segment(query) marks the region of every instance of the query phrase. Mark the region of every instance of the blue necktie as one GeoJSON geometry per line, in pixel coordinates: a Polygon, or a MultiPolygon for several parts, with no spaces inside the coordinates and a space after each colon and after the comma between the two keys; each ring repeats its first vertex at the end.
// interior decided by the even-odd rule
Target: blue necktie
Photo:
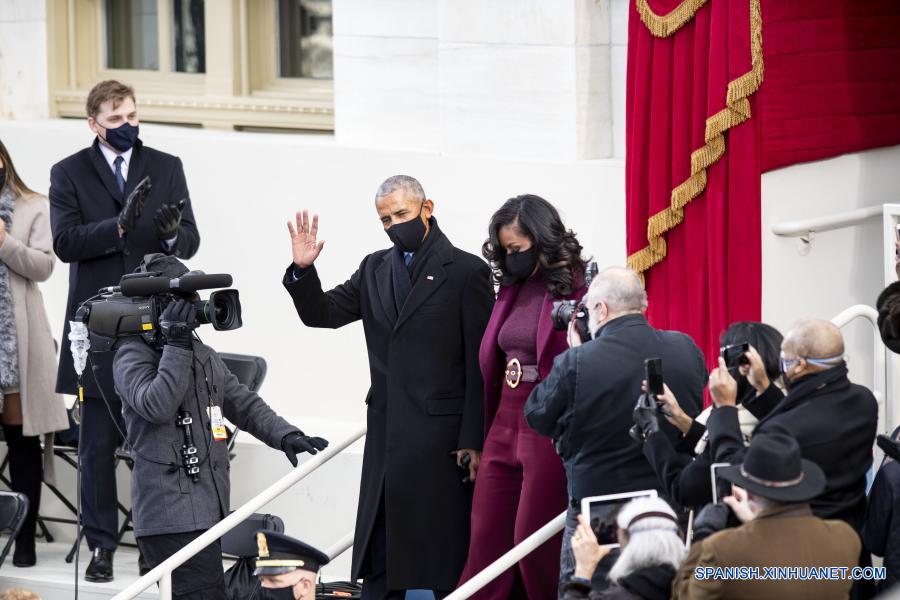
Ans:
{"type": "Polygon", "coordinates": [[[413,259],[413,253],[411,252],[404,252],[404,262],[406,267],[409,267],[413,259]]]}
{"type": "Polygon", "coordinates": [[[125,179],[122,173],[122,165],[124,162],[123,156],[117,156],[114,161],[115,171],[115,176],[117,183],[120,192],[124,194],[125,184],[125,179]]]}

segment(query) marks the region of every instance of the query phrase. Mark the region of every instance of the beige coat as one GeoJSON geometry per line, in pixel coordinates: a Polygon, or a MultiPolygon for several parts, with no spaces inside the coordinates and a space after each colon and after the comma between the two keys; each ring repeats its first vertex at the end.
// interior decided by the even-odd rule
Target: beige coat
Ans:
{"type": "MultiPolygon", "coordinates": [[[[733,600],[783,599],[800,600],[847,600],[853,581],[813,579],[809,580],[768,578],[740,579],[748,574],[724,571],[710,577],[697,578],[696,568],[756,567],[760,575],[766,576],[765,567],[834,567],[846,569],[846,574],[859,563],[861,542],[854,530],[843,521],[821,519],[813,515],[807,504],[791,504],[767,510],[743,526],[718,532],[693,545],[688,556],[673,581],[671,600],[711,600],[719,598],[733,600]]],[[[828,572],[820,576],[833,575],[837,572],[828,572]]]]}
{"type": "Polygon", "coordinates": [[[68,420],[62,396],[55,393],[57,366],[56,351],[41,292],[37,283],[48,280],[53,270],[55,259],[52,250],[52,240],[49,217],[49,204],[46,197],[36,195],[27,199],[20,197],[16,199],[11,229],[0,246],[0,259],[8,266],[17,338],[20,376],[19,391],[21,397],[23,417],[23,434],[28,437],[68,429],[68,420]]]}

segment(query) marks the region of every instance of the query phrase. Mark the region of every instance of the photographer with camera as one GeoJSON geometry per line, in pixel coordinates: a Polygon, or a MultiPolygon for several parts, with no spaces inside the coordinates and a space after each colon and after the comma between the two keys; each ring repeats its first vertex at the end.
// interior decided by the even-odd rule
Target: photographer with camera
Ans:
{"type": "MultiPolygon", "coordinates": [[[[797,440],[804,458],[814,461],[825,472],[826,484],[823,493],[811,500],[812,510],[818,517],[844,519],[857,531],[861,530],[866,504],[866,475],[872,463],[872,450],[877,428],[877,401],[868,389],[850,382],[844,355],[844,345],[841,331],[830,321],[806,320],[798,323],[786,334],[781,346],[781,368],[788,395],[762,417],[752,433],[786,432],[797,440]]],[[[737,410],[738,384],[729,372],[724,360],[719,358],[720,365],[709,377],[710,394],[717,407],[711,414],[707,423],[713,459],[717,462],[739,462],[745,451],[737,410]]]]}
{"type": "MultiPolygon", "coordinates": [[[[86,104],[88,126],[96,136],[93,145],[60,161],[51,169],[49,198],[54,251],[63,263],[70,263],[69,289],[56,389],[58,393],[78,395],[78,384],[70,352],[69,324],[78,305],[105,287],[116,285],[124,274],[133,272],[145,254],[161,252],[188,259],[198,251],[199,239],[181,161],[176,157],[142,145],[138,138],[139,122],[133,88],[117,81],[102,81],[90,91],[86,104]]],[[[118,516],[114,450],[122,443],[111,415],[120,420],[121,406],[115,394],[111,369],[112,355],[95,355],[99,370],[83,379],[84,397],[81,409],[83,480],[81,499],[84,534],[94,555],[85,573],[86,580],[105,583],[113,579],[113,555],[118,543],[118,516]],[[101,400],[105,394],[109,407],[101,400]]]]}
{"type": "MultiPolygon", "coordinates": [[[[225,418],[271,447],[283,451],[295,467],[298,453],[315,454],[329,445],[324,439],[309,437],[276,414],[259,396],[238,381],[215,351],[198,340],[192,332],[199,325],[195,295],[171,298],[158,318],[157,342],[151,345],[143,335],[122,337],[114,356],[113,369],[116,389],[119,395],[133,461],[132,506],[135,538],[150,567],[155,567],[229,514],[229,461],[225,418]]],[[[173,598],[225,599],[220,543],[215,542],[173,572],[173,598]]],[[[146,273],[157,272],[164,282],[184,276],[189,270],[175,258],[159,254],[146,257],[141,269],[146,273]]]]}
{"type": "MultiPolygon", "coordinates": [[[[685,414],[668,386],[664,386],[665,392],[656,399],[661,403],[664,417],[681,432],[687,452],[678,452],[668,438],[660,432],[652,432],[645,437],[644,454],[656,472],[672,501],[683,507],[699,509],[713,500],[710,482],[710,467],[713,462],[706,423],[714,407],[708,407],[694,419],[685,414]]],[[[753,430],[758,422],[771,408],[770,404],[782,400],[783,394],[773,382],[780,380],[779,354],[782,336],[776,329],[764,323],[754,322],[738,322],[731,325],[720,337],[723,357],[729,370],[736,375],[738,390],[738,418],[744,445],[748,444],[753,430]]],[[[634,417],[636,421],[656,418],[655,410],[645,416],[643,410],[636,410],[634,417]]]]}
{"type": "MultiPolygon", "coordinates": [[[[522,409],[531,390],[550,372],[554,357],[567,349],[565,325],[560,331],[551,322],[554,306],[565,300],[580,300],[585,291],[582,249],[574,233],[565,227],[556,209],[546,200],[530,194],[509,199],[491,218],[488,238],[482,252],[493,268],[499,294],[481,344],[479,360],[484,381],[486,439],[474,491],[468,559],[460,583],[470,579],[565,509],[567,502],[564,468],[549,443],[526,425],[522,409]]],[[[473,598],[503,600],[513,596],[517,577],[529,599],[555,598],[559,572],[549,566],[556,562],[562,536],[555,536],[475,594],[473,598]]]]}
{"type": "MultiPolygon", "coordinates": [[[[684,411],[691,417],[698,413],[707,376],[702,352],[690,338],[682,333],[658,330],[650,326],[643,314],[647,306],[647,296],[639,277],[634,271],[623,268],[611,268],[600,272],[592,282],[585,300],[593,339],[558,356],[550,373],[531,394],[525,405],[526,422],[539,433],[552,438],[566,468],[570,504],[561,557],[561,583],[568,581],[575,569],[570,540],[576,526],[580,500],[585,497],[655,488],[664,493],[651,466],[642,453],[642,444],[629,436],[635,399],[641,395],[642,381],[645,377],[645,359],[658,356],[665,370],[665,381],[683,402],[684,411]]],[[[666,421],[654,421],[652,427],[661,429],[676,444],[679,432],[666,421]]],[[[593,577],[596,590],[604,587],[608,566],[602,563],[593,577]]]]}

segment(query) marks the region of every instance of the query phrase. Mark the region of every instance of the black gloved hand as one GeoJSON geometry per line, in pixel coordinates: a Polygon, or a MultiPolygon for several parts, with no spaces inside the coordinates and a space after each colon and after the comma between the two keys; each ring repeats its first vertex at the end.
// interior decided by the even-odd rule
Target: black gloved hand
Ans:
{"type": "Polygon", "coordinates": [[[709,503],[699,512],[694,521],[693,532],[693,542],[698,542],[707,537],[717,532],[728,528],[731,514],[731,509],[725,504],[720,502],[715,504],[709,503]]]}
{"type": "Polygon", "coordinates": [[[645,440],[652,433],[659,431],[658,410],[657,404],[649,394],[641,394],[639,397],[634,409],[632,415],[637,431],[641,435],[641,440],[645,440]]]}
{"type": "Polygon", "coordinates": [[[167,344],[189,350],[192,346],[191,332],[198,326],[195,308],[192,303],[183,298],[168,304],[160,316],[159,321],[160,330],[165,338],[167,344]]]}
{"type": "Polygon", "coordinates": [[[306,436],[303,432],[298,430],[284,436],[282,440],[281,446],[292,466],[296,467],[298,463],[297,454],[305,452],[314,455],[328,447],[329,442],[323,438],[306,436]]]}
{"type": "Polygon", "coordinates": [[[159,240],[165,241],[170,240],[177,236],[182,216],[182,212],[186,203],[184,198],[175,205],[164,205],[157,209],[154,218],[154,222],[159,240]]]}
{"type": "Polygon", "coordinates": [[[879,434],[876,439],[878,445],[885,455],[896,461],[900,461],[900,442],[894,440],[887,435],[879,434]]]}
{"type": "Polygon", "coordinates": [[[138,184],[125,200],[123,207],[118,217],[118,226],[124,232],[131,232],[135,227],[137,220],[141,215],[144,204],[149,194],[151,187],[150,177],[146,175],[138,184]]]}

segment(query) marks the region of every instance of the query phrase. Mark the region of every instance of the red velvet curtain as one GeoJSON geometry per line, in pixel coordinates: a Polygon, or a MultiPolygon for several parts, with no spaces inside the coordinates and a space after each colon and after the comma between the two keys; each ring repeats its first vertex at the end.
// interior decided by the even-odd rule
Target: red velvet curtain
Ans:
{"type": "Polygon", "coordinates": [[[760,320],[761,268],[760,175],[762,171],[864,149],[900,143],[900,4],[897,0],[818,0],[814,2],[788,2],[784,0],[632,0],[630,7],[626,123],[627,248],[630,266],[644,274],[650,300],[648,315],[654,326],[683,331],[691,335],[703,350],[711,367],[718,353],[720,333],[736,320],[760,320]]]}
{"type": "Polygon", "coordinates": [[[658,328],[681,330],[693,336],[711,364],[719,352],[718,335],[734,320],[759,320],[761,300],[760,183],[760,137],[757,100],[751,84],[729,102],[729,84],[752,74],[751,13],[760,0],[710,0],[676,31],[662,38],[666,25],[654,35],[637,6],[649,7],[656,15],[667,15],[678,2],[637,2],[631,5],[627,75],[626,148],[627,246],[630,266],[644,273],[649,296],[648,318],[658,328]],[[655,222],[656,230],[669,229],[658,237],[647,233],[655,222]]]}

